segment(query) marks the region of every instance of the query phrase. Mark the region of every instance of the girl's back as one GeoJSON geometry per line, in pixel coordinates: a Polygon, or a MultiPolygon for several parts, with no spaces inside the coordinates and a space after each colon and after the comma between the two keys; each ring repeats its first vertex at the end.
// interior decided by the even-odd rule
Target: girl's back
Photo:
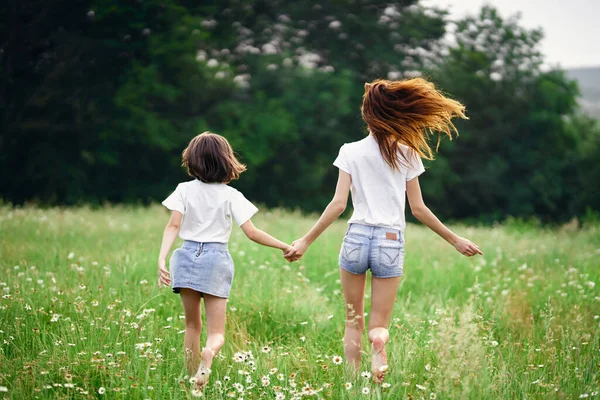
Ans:
{"type": "Polygon", "coordinates": [[[420,158],[406,147],[401,147],[404,157],[398,154],[400,160],[398,169],[394,169],[386,162],[374,137],[370,135],[359,141],[343,145],[336,160],[332,163],[352,177],[351,189],[354,213],[348,222],[374,226],[387,227],[403,231],[405,227],[405,205],[406,181],[410,181],[424,172],[423,164],[420,158]],[[411,163],[403,162],[404,158],[411,163]]]}
{"type": "Polygon", "coordinates": [[[167,208],[181,212],[183,216],[180,232],[180,237],[185,240],[200,242],[210,242],[227,243],[232,230],[232,217],[239,226],[252,217],[258,209],[243,196],[241,192],[223,183],[205,183],[198,179],[178,184],[176,189],[163,203],[167,208]]]}

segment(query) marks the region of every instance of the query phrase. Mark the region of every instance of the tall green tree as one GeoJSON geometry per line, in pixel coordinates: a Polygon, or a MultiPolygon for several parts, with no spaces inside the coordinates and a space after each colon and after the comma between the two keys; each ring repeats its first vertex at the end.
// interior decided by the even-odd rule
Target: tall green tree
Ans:
{"type": "Polygon", "coordinates": [[[542,71],[542,58],[539,48],[542,31],[522,28],[517,17],[503,19],[494,8],[486,5],[478,16],[470,16],[457,22],[454,29],[455,44],[443,49],[431,62],[430,73],[442,88],[463,102],[467,107],[470,120],[459,123],[460,136],[456,142],[443,144],[437,161],[445,168],[431,168],[431,179],[435,184],[423,188],[426,195],[444,215],[456,218],[481,217],[490,220],[502,219],[508,215],[525,217],[538,216],[549,219],[561,219],[573,214],[575,210],[570,204],[577,190],[568,178],[573,168],[568,156],[568,150],[576,146],[578,138],[569,130],[567,117],[576,111],[577,85],[560,70],[542,71]]]}

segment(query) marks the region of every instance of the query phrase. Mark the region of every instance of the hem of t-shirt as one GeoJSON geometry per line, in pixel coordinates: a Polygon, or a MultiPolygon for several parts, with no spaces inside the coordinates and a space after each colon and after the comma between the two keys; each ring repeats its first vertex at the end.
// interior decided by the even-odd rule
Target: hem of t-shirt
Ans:
{"type": "Polygon", "coordinates": [[[409,179],[407,176],[407,182],[411,181],[416,178],[423,174],[423,173],[427,170],[423,169],[421,170],[416,174],[409,179]]]}
{"type": "Polygon", "coordinates": [[[380,223],[382,224],[374,223],[368,223],[363,221],[359,221],[351,219],[347,221],[347,224],[353,224],[351,223],[358,224],[368,226],[398,230],[403,232],[405,230],[406,226],[402,227],[396,226],[391,226],[386,224],[380,223]]]}
{"type": "Polygon", "coordinates": [[[229,238],[225,241],[221,240],[217,240],[213,238],[208,237],[206,238],[201,237],[197,238],[187,237],[182,237],[180,234],[179,238],[185,241],[191,241],[201,243],[213,243],[228,244],[230,238],[229,238]]]}
{"type": "Polygon", "coordinates": [[[347,173],[350,174],[350,171],[343,166],[339,164],[341,163],[335,162],[332,164],[338,168],[338,169],[342,170],[342,171],[347,173]]]}
{"type": "MultiPolygon", "coordinates": [[[[240,226],[242,225],[252,218],[259,210],[259,209],[255,207],[255,208],[248,216],[243,218],[243,222],[239,223],[238,222],[238,226],[240,226]]],[[[236,222],[237,224],[237,221],[236,222]]]]}
{"type": "Polygon", "coordinates": [[[179,212],[183,215],[184,214],[184,210],[172,205],[171,205],[165,201],[164,200],[161,204],[168,209],[172,211],[177,211],[179,212]]]}

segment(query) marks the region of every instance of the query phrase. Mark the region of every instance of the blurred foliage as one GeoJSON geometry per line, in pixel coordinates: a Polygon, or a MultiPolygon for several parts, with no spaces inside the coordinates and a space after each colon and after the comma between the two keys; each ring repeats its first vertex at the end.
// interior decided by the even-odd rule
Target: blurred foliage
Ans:
{"type": "Polygon", "coordinates": [[[322,208],[332,195],[337,173],[331,164],[340,146],[366,134],[359,110],[364,82],[381,77],[400,79],[422,71],[467,106],[471,120],[460,124],[461,136],[454,142],[443,142],[433,168],[423,177],[426,200],[441,217],[499,220],[508,215],[560,220],[600,209],[600,199],[593,189],[599,177],[600,136],[598,125],[576,109],[577,86],[558,70],[542,71],[539,44],[542,32],[523,29],[515,17],[504,21],[493,8],[485,7],[478,16],[451,23],[443,10],[424,7],[414,0],[391,3],[373,0],[324,2],[246,1],[193,1],[151,0],[116,3],[106,0],[71,2],[55,0],[19,2],[8,0],[0,9],[0,179],[2,183],[0,197],[15,203],[38,201],[45,204],[65,204],[115,202],[150,202],[164,198],[186,176],[180,166],[180,153],[191,137],[207,129],[225,135],[249,168],[234,185],[257,203],[314,211],[322,208]],[[454,31],[455,42],[444,40],[447,29],[454,31]]]}

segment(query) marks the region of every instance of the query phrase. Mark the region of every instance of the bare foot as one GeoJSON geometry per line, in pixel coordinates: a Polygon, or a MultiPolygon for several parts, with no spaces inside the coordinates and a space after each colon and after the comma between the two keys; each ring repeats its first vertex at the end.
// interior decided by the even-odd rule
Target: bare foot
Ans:
{"type": "Polygon", "coordinates": [[[209,348],[203,348],[201,355],[201,362],[198,370],[195,377],[196,379],[196,385],[197,389],[202,389],[208,384],[209,378],[211,371],[210,367],[211,367],[213,359],[215,355],[213,351],[209,348]]]}
{"type": "Polygon", "coordinates": [[[385,349],[385,343],[382,337],[374,337],[372,344],[372,378],[374,383],[381,384],[385,377],[386,371],[388,370],[387,359],[387,355],[385,349]]]}

